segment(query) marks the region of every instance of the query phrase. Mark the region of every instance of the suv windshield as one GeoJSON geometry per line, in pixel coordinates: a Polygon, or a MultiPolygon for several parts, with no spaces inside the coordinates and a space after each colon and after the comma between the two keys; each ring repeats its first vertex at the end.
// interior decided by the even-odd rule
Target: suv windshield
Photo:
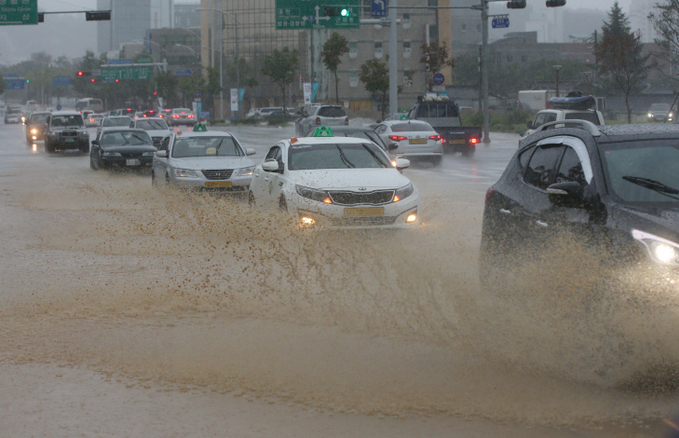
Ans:
{"type": "Polygon", "coordinates": [[[56,115],[52,116],[51,122],[51,126],[56,127],[80,127],[84,124],[81,114],[75,115],[56,115]]]}
{"type": "Polygon", "coordinates": [[[172,149],[172,157],[178,158],[185,157],[229,156],[243,156],[244,154],[240,147],[236,143],[232,137],[202,137],[184,138],[177,139],[172,149]]]}
{"type": "Polygon", "coordinates": [[[671,107],[671,104],[657,103],[656,104],[652,104],[649,111],[664,111],[669,112],[671,107]]]}
{"type": "Polygon", "coordinates": [[[609,146],[602,155],[609,185],[614,195],[619,201],[627,203],[649,203],[668,202],[679,203],[679,199],[673,189],[679,193],[679,146],[676,142],[670,143],[666,141],[654,141],[650,142],[635,142],[625,143],[621,145],[609,146]]]}
{"type": "Polygon", "coordinates": [[[367,144],[331,144],[313,145],[297,144],[290,146],[289,153],[289,170],[295,170],[341,169],[352,168],[383,168],[390,167],[389,161],[375,144],[371,143],[367,144]]]}
{"type": "Polygon", "coordinates": [[[30,122],[29,121],[30,124],[41,123],[45,123],[50,114],[45,113],[47,114],[35,114],[31,115],[30,122]]]}

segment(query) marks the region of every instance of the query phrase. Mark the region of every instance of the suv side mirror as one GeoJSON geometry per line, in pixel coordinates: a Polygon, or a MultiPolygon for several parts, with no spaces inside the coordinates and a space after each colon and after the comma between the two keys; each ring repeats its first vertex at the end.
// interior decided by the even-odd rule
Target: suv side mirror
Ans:
{"type": "Polygon", "coordinates": [[[584,208],[584,189],[578,182],[564,182],[560,183],[556,183],[551,185],[546,189],[550,203],[558,207],[575,208],[584,208]]]}

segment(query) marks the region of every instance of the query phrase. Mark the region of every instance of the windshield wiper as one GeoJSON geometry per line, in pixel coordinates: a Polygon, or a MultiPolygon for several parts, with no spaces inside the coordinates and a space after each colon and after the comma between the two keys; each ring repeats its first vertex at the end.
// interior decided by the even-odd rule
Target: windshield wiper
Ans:
{"type": "Polygon", "coordinates": [[[341,159],[346,166],[347,164],[347,167],[354,168],[355,168],[355,165],[349,161],[346,157],[344,153],[339,145],[335,145],[339,152],[341,159]]]}
{"type": "Polygon", "coordinates": [[[372,156],[375,160],[379,164],[383,167],[387,167],[378,157],[376,153],[370,149],[368,145],[364,144],[362,144],[362,147],[368,151],[372,156]]]}
{"type": "Polygon", "coordinates": [[[652,179],[642,177],[634,176],[623,176],[622,179],[632,183],[654,191],[665,196],[669,197],[673,199],[679,200],[679,197],[672,195],[679,195],[679,190],[652,179]]]}

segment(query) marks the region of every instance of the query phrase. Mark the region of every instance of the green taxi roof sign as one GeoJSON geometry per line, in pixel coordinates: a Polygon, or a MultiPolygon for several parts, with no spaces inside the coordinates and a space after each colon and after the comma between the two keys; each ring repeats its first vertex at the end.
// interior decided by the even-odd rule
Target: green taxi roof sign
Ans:
{"type": "Polygon", "coordinates": [[[329,127],[324,126],[316,127],[313,137],[334,137],[333,130],[329,127]]]}
{"type": "Polygon", "coordinates": [[[205,124],[201,123],[197,123],[194,127],[193,130],[195,132],[207,132],[207,128],[205,124]]]}

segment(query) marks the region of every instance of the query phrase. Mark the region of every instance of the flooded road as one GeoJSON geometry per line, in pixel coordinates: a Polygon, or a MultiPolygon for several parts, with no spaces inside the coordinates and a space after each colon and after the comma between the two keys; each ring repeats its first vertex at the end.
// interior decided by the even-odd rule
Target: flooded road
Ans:
{"type": "MultiPolygon", "coordinates": [[[[590,325],[596,315],[538,318],[535,306],[521,311],[479,288],[477,261],[485,190],[497,180],[516,147],[517,136],[496,134],[490,147],[480,146],[473,160],[447,155],[440,169],[416,165],[404,172],[417,186],[423,199],[423,227],[407,232],[299,232],[281,217],[250,210],[242,200],[152,190],[149,173],[120,173],[89,170],[87,156],[68,153],[47,156],[41,142],[34,147],[24,144],[22,126],[0,126],[0,229],[4,251],[0,252],[0,357],[1,437],[32,436],[249,436],[262,437],[371,436],[642,437],[663,436],[664,422],[679,404],[675,393],[652,394],[613,387],[593,378],[590,370],[611,361],[603,347],[617,341],[590,325]]],[[[622,312],[636,334],[634,360],[643,362],[646,351],[637,347],[652,342],[671,349],[676,332],[673,306],[663,305],[664,312],[651,331],[638,311],[622,312]]],[[[293,128],[239,127],[232,130],[245,146],[257,148],[257,163],[276,140],[293,134],[293,128]]]]}

